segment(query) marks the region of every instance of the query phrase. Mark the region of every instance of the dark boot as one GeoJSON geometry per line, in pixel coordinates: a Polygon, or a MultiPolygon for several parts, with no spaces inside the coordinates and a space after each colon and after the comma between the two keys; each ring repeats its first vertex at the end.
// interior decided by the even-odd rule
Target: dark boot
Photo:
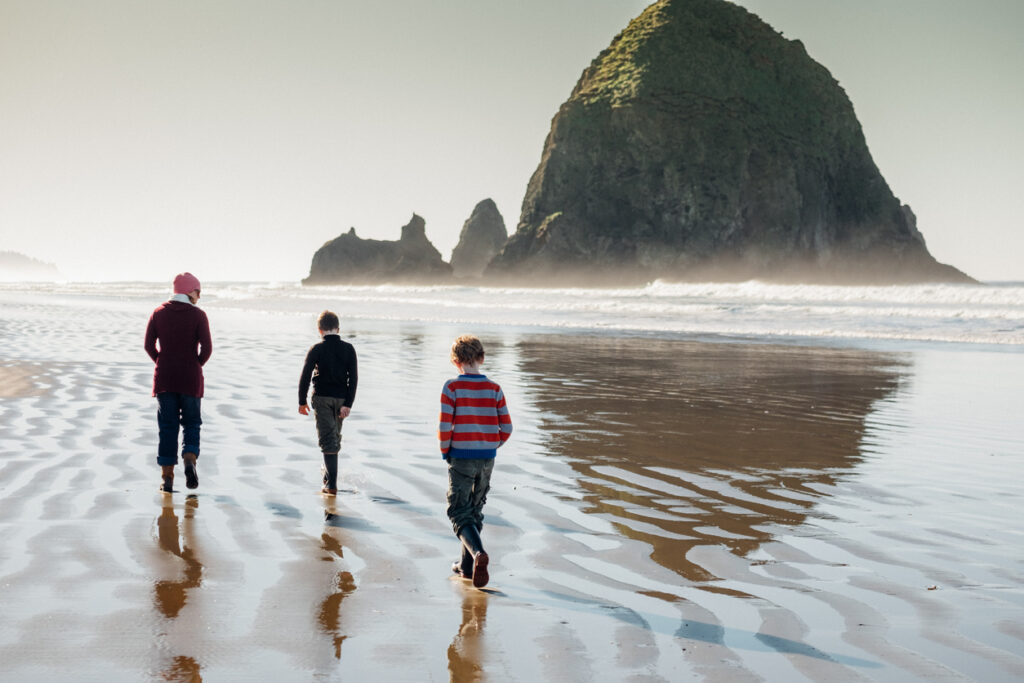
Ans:
{"type": "Polygon", "coordinates": [[[190,489],[194,489],[198,487],[199,482],[196,465],[198,456],[194,453],[188,452],[183,454],[184,467],[184,471],[186,478],[186,486],[190,489]]]}
{"type": "Polygon", "coordinates": [[[474,586],[478,588],[486,586],[489,580],[488,568],[489,558],[484,548],[477,527],[472,524],[467,524],[460,529],[458,535],[464,546],[473,557],[472,578],[474,586]]]}
{"type": "Polygon", "coordinates": [[[324,452],[323,456],[324,466],[323,485],[322,492],[331,495],[336,495],[337,491],[337,469],[338,453],[329,454],[324,452]]]}
{"type": "Polygon", "coordinates": [[[473,556],[465,545],[462,545],[462,555],[460,561],[453,563],[452,568],[453,573],[465,579],[472,579],[473,575],[473,556]]]}
{"type": "Polygon", "coordinates": [[[160,490],[167,493],[173,492],[174,465],[170,466],[161,466],[162,472],[162,485],[160,490]]]}

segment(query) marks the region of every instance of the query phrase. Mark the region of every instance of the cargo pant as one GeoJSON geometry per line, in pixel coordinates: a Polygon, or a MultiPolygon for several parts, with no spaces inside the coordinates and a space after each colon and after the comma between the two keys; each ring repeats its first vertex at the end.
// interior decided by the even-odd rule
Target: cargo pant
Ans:
{"type": "Polygon", "coordinates": [[[344,405],[344,399],[313,395],[309,403],[314,411],[319,446],[323,454],[324,485],[332,489],[337,489],[337,465],[341,442],[341,432],[343,419],[339,417],[339,411],[344,405]]]}
{"type": "Polygon", "coordinates": [[[478,530],[482,529],[484,516],[482,512],[490,486],[490,480],[494,465],[495,458],[448,458],[449,485],[447,497],[448,504],[447,513],[456,536],[466,524],[473,524],[478,530]]]}

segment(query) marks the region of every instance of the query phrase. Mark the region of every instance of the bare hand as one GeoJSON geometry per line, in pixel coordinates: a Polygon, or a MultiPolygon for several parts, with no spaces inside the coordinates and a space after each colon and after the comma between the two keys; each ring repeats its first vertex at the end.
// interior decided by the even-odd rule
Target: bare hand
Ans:
{"type": "Polygon", "coordinates": [[[351,411],[351,407],[344,406],[339,409],[339,418],[344,419],[348,417],[351,411]]]}
{"type": "Polygon", "coordinates": [[[309,415],[309,409],[307,405],[300,405],[298,410],[301,415],[309,415]]]}

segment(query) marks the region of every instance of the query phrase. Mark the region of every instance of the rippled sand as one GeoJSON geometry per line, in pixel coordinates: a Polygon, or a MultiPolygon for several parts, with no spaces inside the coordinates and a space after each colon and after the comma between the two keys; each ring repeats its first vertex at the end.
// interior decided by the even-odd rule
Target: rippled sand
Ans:
{"type": "Polygon", "coordinates": [[[345,425],[339,496],[321,497],[314,424],[296,413],[297,375],[313,334],[314,316],[208,307],[216,346],[207,373],[200,489],[161,495],[155,457],[155,400],[148,395],[152,368],[141,347],[146,316],[156,300],[0,297],[0,421],[0,680],[512,680],[527,681],[714,680],[1017,680],[1024,676],[1024,421],[1018,399],[1024,382],[1024,356],[959,347],[885,351],[540,334],[523,331],[347,321],[343,333],[360,353],[361,386],[354,412],[345,425]],[[444,515],[446,474],[434,442],[439,387],[452,370],[445,358],[453,335],[477,331],[490,350],[486,370],[504,385],[516,432],[499,454],[483,535],[492,557],[490,586],[481,592],[449,575],[459,549],[444,515]]]}

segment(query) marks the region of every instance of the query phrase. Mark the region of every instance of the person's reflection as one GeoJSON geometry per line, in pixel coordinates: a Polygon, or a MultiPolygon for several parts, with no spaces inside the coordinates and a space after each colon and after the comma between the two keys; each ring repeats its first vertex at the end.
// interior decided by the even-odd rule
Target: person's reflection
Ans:
{"type": "Polygon", "coordinates": [[[488,600],[488,595],[485,591],[465,590],[462,605],[462,622],[448,649],[448,662],[450,681],[456,682],[480,680],[483,676],[482,658],[483,652],[482,645],[488,600]]]}
{"type": "Polygon", "coordinates": [[[176,618],[186,603],[188,591],[201,585],[203,566],[196,557],[193,529],[195,513],[198,507],[198,498],[194,496],[188,497],[185,502],[184,521],[181,535],[179,536],[178,518],[168,495],[157,524],[159,545],[163,550],[181,558],[184,563],[184,578],[176,581],[162,580],[156,582],[154,586],[154,601],[157,608],[164,616],[170,619],[176,618]]]}
{"type": "MultiPolygon", "coordinates": [[[[322,631],[332,639],[335,659],[341,659],[341,646],[347,635],[342,633],[341,624],[341,602],[357,588],[352,573],[343,570],[338,572],[334,582],[335,590],[324,598],[320,605],[318,615],[318,623],[322,631]]],[[[335,555],[339,558],[343,558],[343,546],[338,540],[325,531],[322,535],[322,549],[335,555]]]]}
{"type": "Polygon", "coordinates": [[[179,656],[175,657],[170,667],[164,670],[161,674],[162,679],[168,681],[178,681],[190,683],[202,683],[199,664],[192,657],[179,656]]]}

